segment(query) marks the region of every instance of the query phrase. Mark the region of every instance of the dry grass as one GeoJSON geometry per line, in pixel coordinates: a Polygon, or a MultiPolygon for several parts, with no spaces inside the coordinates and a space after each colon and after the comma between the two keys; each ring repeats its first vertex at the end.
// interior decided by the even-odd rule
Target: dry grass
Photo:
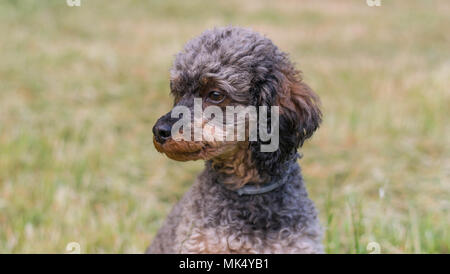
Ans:
{"type": "Polygon", "coordinates": [[[156,152],[151,142],[151,128],[156,119],[170,107],[171,101],[168,95],[168,72],[173,56],[188,39],[213,26],[230,24],[248,26],[266,34],[293,58],[304,72],[306,80],[322,98],[325,120],[320,130],[302,149],[304,157],[301,161],[310,194],[320,210],[322,223],[326,226],[325,248],[330,253],[365,252],[368,242],[379,242],[382,253],[448,253],[450,249],[450,115],[450,34],[447,30],[450,22],[448,1],[383,1],[380,8],[370,8],[361,0],[340,2],[332,1],[190,1],[82,1],[81,7],[69,8],[63,0],[43,1],[5,1],[0,2],[0,106],[0,252],[64,252],[67,242],[80,242],[82,252],[103,253],[142,252],[151,240],[170,208],[190,185],[203,166],[202,162],[180,163],[171,161],[156,152]]]}

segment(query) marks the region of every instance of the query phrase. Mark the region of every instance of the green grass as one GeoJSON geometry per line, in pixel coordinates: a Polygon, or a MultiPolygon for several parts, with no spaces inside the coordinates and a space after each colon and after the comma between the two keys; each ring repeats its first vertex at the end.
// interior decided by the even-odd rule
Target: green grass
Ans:
{"type": "Polygon", "coordinates": [[[365,0],[339,2],[333,1],[214,1],[110,1],[81,0],[81,7],[68,7],[63,0],[33,1],[8,1],[0,2],[0,171],[0,253],[44,252],[63,253],[68,242],[80,242],[82,253],[136,253],[144,251],[172,206],[188,188],[203,166],[201,162],[180,163],[171,161],[154,150],[151,127],[158,117],[169,109],[171,102],[168,92],[168,70],[175,54],[187,40],[208,28],[229,24],[248,26],[264,33],[290,55],[304,73],[305,79],[322,98],[324,118],[321,128],[302,150],[304,158],[300,160],[310,195],[316,203],[325,232],[324,243],[328,253],[368,253],[367,244],[377,242],[383,253],[450,253],[450,55],[449,46],[450,4],[446,1],[382,1],[382,7],[368,7],[365,0]]]}

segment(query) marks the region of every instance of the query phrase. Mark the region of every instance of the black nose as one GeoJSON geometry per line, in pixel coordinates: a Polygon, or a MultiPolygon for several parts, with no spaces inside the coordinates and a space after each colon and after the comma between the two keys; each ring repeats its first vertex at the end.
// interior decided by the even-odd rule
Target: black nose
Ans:
{"type": "Polygon", "coordinates": [[[162,144],[163,143],[168,139],[170,138],[171,134],[171,127],[169,124],[163,123],[157,123],[153,128],[153,133],[155,137],[156,141],[162,144]]]}

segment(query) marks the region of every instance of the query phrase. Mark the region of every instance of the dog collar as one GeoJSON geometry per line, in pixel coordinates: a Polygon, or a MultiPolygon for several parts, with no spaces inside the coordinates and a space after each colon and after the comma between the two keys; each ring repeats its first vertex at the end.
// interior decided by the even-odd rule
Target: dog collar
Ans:
{"type": "Polygon", "coordinates": [[[297,159],[302,157],[298,153],[294,153],[291,159],[290,164],[286,164],[283,170],[280,174],[284,174],[276,176],[269,182],[265,184],[260,184],[246,185],[236,190],[227,189],[236,193],[240,196],[247,195],[253,195],[264,194],[274,190],[282,186],[288,182],[286,181],[292,180],[292,177],[288,174],[296,173],[300,173],[300,168],[296,161],[297,159]]]}
{"type": "Polygon", "coordinates": [[[271,191],[276,189],[276,188],[280,187],[286,183],[286,180],[278,180],[280,181],[272,182],[262,185],[247,185],[240,188],[235,191],[239,196],[246,195],[252,195],[263,194],[271,191]]]}

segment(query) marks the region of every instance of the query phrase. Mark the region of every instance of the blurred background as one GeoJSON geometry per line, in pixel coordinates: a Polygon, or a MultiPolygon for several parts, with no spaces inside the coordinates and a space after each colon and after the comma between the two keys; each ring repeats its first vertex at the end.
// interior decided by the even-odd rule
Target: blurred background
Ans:
{"type": "Polygon", "coordinates": [[[172,103],[169,93],[168,71],[174,56],[189,39],[214,26],[233,25],[250,27],[266,35],[295,61],[304,74],[305,81],[321,96],[324,116],[323,125],[301,150],[304,156],[300,161],[309,193],[320,211],[320,218],[325,229],[324,244],[328,253],[371,253],[370,242],[379,245],[381,253],[448,253],[450,249],[450,31],[450,2],[445,0],[390,1],[382,0],[380,7],[370,7],[365,0],[341,1],[136,1],[80,0],[80,6],[69,7],[65,0],[1,0],[0,8],[0,253],[64,253],[69,242],[79,242],[82,253],[141,253],[151,241],[172,206],[190,186],[203,167],[203,162],[175,162],[156,152],[153,146],[151,128],[159,116],[167,112],[172,103]]]}

